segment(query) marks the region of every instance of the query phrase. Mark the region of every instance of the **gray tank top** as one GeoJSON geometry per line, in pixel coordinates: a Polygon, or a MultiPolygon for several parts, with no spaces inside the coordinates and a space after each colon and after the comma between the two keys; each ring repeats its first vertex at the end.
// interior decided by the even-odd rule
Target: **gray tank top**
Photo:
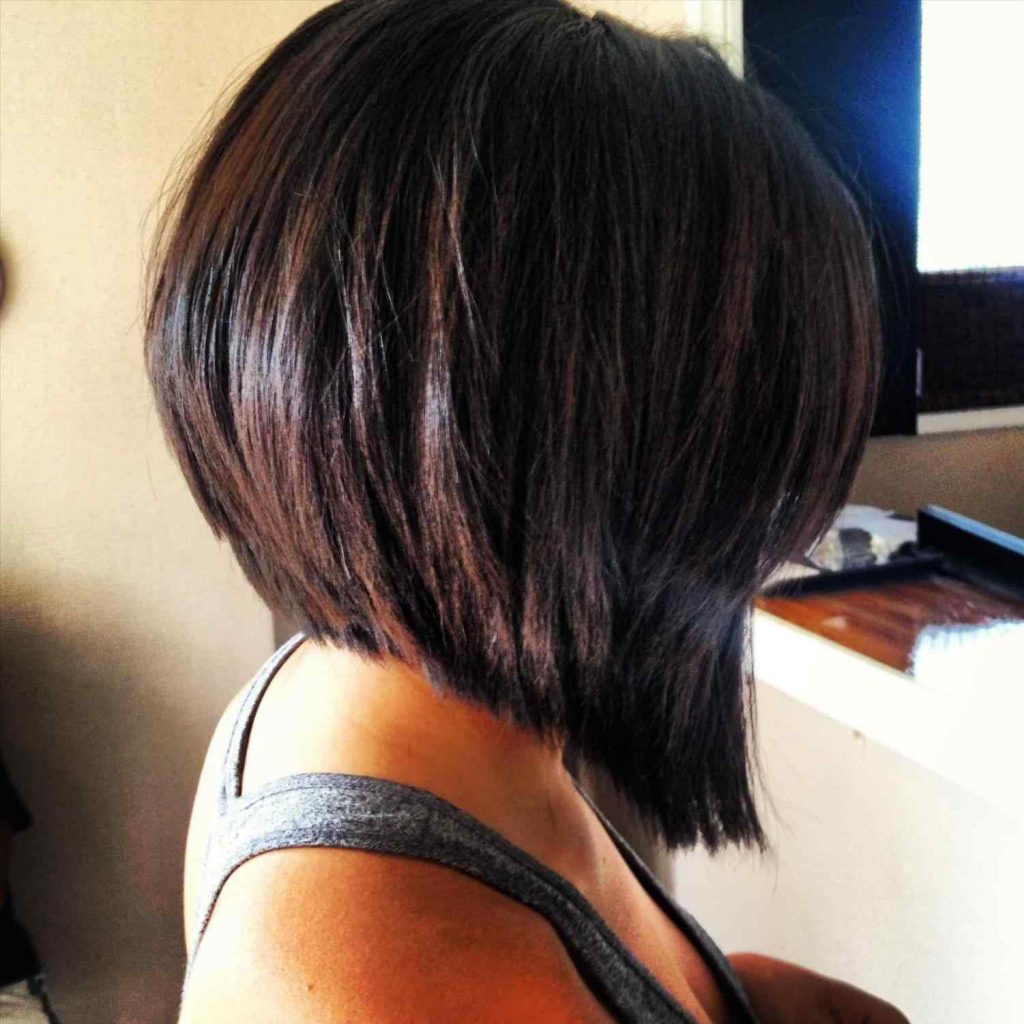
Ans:
{"type": "MultiPolygon", "coordinates": [[[[694,1019],[627,948],[580,892],[567,880],[463,810],[423,788],[375,777],[336,773],[303,773],[278,778],[241,795],[242,772],[251,725],[261,698],[279,667],[306,637],[301,631],[288,640],[263,664],[246,689],[231,729],[200,877],[196,935],[181,991],[182,999],[200,942],[221,888],[236,867],[262,852],[289,847],[341,847],[403,855],[432,861],[465,873],[543,915],[556,931],[584,981],[616,1020],[639,1024],[694,1024],[694,1019]]],[[[756,1016],[731,965],[698,923],[674,901],[667,890],[581,787],[577,786],[644,888],[698,950],[729,1001],[738,1024],[757,1024],[756,1016]]]]}

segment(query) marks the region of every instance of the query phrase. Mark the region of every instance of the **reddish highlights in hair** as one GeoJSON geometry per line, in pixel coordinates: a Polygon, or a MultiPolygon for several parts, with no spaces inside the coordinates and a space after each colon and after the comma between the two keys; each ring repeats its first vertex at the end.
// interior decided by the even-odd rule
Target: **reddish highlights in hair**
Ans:
{"type": "Polygon", "coordinates": [[[654,35],[607,16],[588,17],[559,0],[344,0],[308,18],[263,61],[219,121],[163,218],[148,296],[145,355],[163,426],[200,508],[263,598],[318,640],[422,664],[435,684],[565,745],[568,759],[600,768],[668,846],[764,841],[753,798],[748,623],[753,596],[772,569],[821,535],[846,497],[866,440],[878,385],[879,333],[869,236],[851,196],[784,108],[755,86],[737,78],[703,39],[654,35]]]}

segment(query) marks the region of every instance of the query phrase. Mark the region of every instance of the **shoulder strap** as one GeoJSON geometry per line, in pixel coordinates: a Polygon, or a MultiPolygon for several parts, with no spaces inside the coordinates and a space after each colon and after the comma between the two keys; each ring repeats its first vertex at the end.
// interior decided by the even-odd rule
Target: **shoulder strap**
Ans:
{"type": "MultiPolygon", "coordinates": [[[[210,823],[199,871],[201,892],[207,889],[211,873],[216,871],[214,852],[218,842],[223,821],[232,803],[241,793],[245,755],[256,710],[263,695],[277,671],[287,658],[306,638],[304,632],[298,632],[288,639],[262,664],[245,689],[230,726],[227,743],[222,757],[217,786],[214,813],[210,823]]],[[[201,900],[195,912],[197,923],[193,948],[188,961],[189,969],[212,909],[212,904],[205,906],[201,900]]]]}
{"type": "Polygon", "coordinates": [[[702,952],[706,963],[724,989],[731,995],[747,1019],[756,1022],[756,1015],[741,982],[725,955],[696,919],[681,906],[664,886],[648,865],[614,826],[601,809],[574,777],[577,789],[592,809],[643,886],[661,908],[694,945],[702,952]]]}
{"type": "MultiPolygon", "coordinates": [[[[368,850],[427,859],[460,871],[543,914],[555,928],[582,976],[599,997],[625,1021],[692,1023],[693,1018],[627,948],[580,892],[568,881],[468,813],[425,789],[387,779],[338,773],[303,773],[277,778],[241,796],[245,755],[258,703],[281,665],[306,637],[301,631],[290,638],[263,664],[245,692],[231,727],[218,794],[218,817],[211,828],[201,876],[195,940],[186,968],[186,982],[218,895],[235,868],[260,853],[281,848],[321,846],[368,850]]],[[[749,1021],[757,1021],[728,962],[696,921],[678,906],[649,869],[582,788],[578,787],[644,886],[681,929],[706,955],[706,960],[749,1021]]]]}
{"type": "Polygon", "coordinates": [[[245,756],[256,710],[261,699],[268,686],[282,664],[307,637],[300,631],[286,641],[266,660],[250,683],[241,701],[232,725],[226,750],[218,788],[217,811],[218,816],[223,816],[232,800],[236,799],[241,793],[245,756]]]}
{"type": "Polygon", "coordinates": [[[573,885],[481,822],[426,789],[375,777],[329,773],[303,773],[276,779],[231,802],[209,851],[209,868],[199,897],[202,913],[185,981],[221,888],[237,866],[265,851],[293,847],[337,847],[411,856],[432,861],[460,871],[541,913],[554,926],[581,975],[621,1021],[649,1024],[694,1024],[693,1018],[633,955],[573,885]]]}

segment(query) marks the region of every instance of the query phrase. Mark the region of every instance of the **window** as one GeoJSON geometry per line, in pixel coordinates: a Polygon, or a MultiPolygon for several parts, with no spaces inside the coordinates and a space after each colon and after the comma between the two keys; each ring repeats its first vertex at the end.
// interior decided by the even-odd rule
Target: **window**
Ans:
{"type": "Polygon", "coordinates": [[[1024,96],[1024,66],[1019,53],[1024,36],[1024,3],[988,0],[926,0],[922,7],[921,76],[921,129],[917,264],[922,273],[1024,266],[1024,132],[1020,102],[1024,96]]]}
{"type": "MultiPolygon", "coordinates": [[[[1005,0],[924,0],[921,13],[921,131],[917,255],[919,278],[918,342],[921,364],[919,410],[925,414],[985,410],[990,423],[1018,421],[1004,413],[1024,400],[1024,133],[1020,128],[1020,98],[1024,93],[1024,66],[1017,55],[1024,35],[1024,4],[1005,0]]],[[[918,423],[921,430],[964,426],[963,417],[927,417],[918,423]]]]}

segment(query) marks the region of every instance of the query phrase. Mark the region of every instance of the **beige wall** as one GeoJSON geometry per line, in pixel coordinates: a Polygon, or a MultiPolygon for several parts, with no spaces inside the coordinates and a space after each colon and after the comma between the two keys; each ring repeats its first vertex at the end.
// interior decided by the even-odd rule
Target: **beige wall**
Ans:
{"type": "Polygon", "coordinates": [[[14,780],[36,818],[35,827],[16,838],[13,891],[52,977],[55,1002],[69,1024],[154,1024],[173,1021],[182,966],[180,872],[189,805],[205,745],[220,709],[272,647],[272,620],[228,555],[211,537],[163,446],[144,381],[138,322],[141,258],[154,204],[173,160],[231,75],[321,4],[314,2],[261,3],[4,0],[0,17],[0,242],[9,288],[0,315],[0,485],[3,621],[0,637],[0,742],[14,780]]]}
{"type": "Polygon", "coordinates": [[[979,520],[999,529],[1024,537],[1024,428],[1007,428],[914,437],[877,438],[870,441],[851,494],[851,501],[884,507],[912,514],[925,504],[936,504],[979,520]]]}

